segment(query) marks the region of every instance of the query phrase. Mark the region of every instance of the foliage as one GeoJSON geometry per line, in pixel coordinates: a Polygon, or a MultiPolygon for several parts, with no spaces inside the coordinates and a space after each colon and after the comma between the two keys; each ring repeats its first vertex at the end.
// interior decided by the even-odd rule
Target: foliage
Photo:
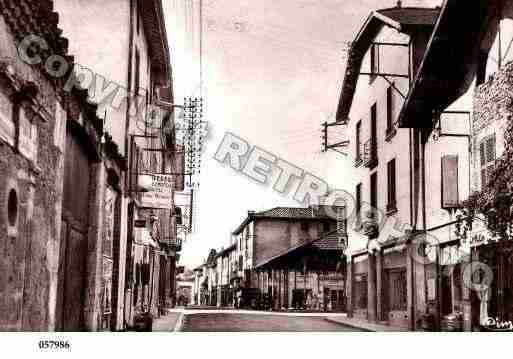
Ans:
{"type": "Polygon", "coordinates": [[[513,201],[513,122],[510,117],[507,122],[507,126],[504,134],[505,144],[505,149],[503,155],[495,160],[495,166],[489,178],[488,184],[482,188],[481,192],[473,193],[462,205],[461,210],[457,217],[456,233],[461,240],[466,240],[475,220],[480,219],[484,220],[487,228],[493,235],[495,239],[501,241],[510,240],[513,235],[513,213],[512,209],[513,201]]]}

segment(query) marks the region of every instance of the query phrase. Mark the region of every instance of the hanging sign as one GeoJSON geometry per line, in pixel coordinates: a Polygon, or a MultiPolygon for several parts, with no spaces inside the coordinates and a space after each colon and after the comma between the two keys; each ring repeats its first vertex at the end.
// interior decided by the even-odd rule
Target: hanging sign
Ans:
{"type": "Polygon", "coordinates": [[[141,206],[149,208],[171,209],[173,206],[173,175],[168,175],[154,174],[148,175],[139,175],[138,181],[140,187],[145,190],[141,194],[141,206]]]}

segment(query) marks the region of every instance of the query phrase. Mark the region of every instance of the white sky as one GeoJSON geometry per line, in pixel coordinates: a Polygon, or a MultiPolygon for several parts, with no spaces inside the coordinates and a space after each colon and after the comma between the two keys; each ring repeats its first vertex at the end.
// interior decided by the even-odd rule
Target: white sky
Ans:
{"type": "MultiPolygon", "coordinates": [[[[321,122],[334,120],[345,64],[344,51],[346,41],[351,41],[370,12],[375,9],[395,6],[397,0],[203,0],[203,95],[206,105],[205,117],[212,130],[203,158],[203,165],[195,211],[196,219],[195,230],[184,245],[180,263],[192,267],[201,264],[212,247],[218,249],[229,244],[231,239],[230,233],[246,216],[248,210],[263,210],[278,206],[299,206],[292,199],[294,190],[286,196],[275,193],[271,187],[258,184],[215,161],[213,156],[227,130],[289,162],[324,179],[333,187],[345,189],[344,178],[351,166],[350,159],[334,152],[321,153],[321,122]]],[[[176,102],[182,102],[184,96],[199,96],[199,0],[163,0],[173,67],[176,102]]],[[[440,5],[442,0],[403,0],[403,6],[440,5]]]]}

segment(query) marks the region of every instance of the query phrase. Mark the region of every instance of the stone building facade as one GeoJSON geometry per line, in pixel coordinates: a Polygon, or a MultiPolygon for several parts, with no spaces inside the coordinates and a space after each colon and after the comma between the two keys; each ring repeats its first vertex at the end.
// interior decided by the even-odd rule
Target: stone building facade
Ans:
{"type": "Polygon", "coordinates": [[[137,175],[141,164],[151,164],[151,170],[159,174],[173,172],[172,190],[180,190],[184,182],[176,163],[173,131],[161,132],[149,139],[135,140],[142,130],[140,126],[149,116],[159,128],[173,128],[173,95],[169,57],[161,1],[119,1],[115,2],[7,1],[0,3],[0,60],[1,116],[0,127],[1,201],[0,238],[6,245],[2,246],[0,328],[4,330],[122,330],[130,327],[138,314],[146,311],[157,316],[164,307],[174,305],[176,257],[182,246],[176,235],[176,214],[172,199],[161,208],[142,207],[137,175]],[[95,26],[76,26],[83,17],[94,19],[95,26]],[[141,156],[141,148],[157,149],[152,156],[141,156]],[[96,46],[105,43],[101,36],[108,36],[113,46],[96,46]],[[142,232],[136,229],[136,220],[144,221],[142,232]],[[74,57],[68,55],[68,46],[76,52],[74,57]],[[136,302],[132,293],[141,291],[136,302]],[[146,285],[135,280],[144,278],[146,285]]]}
{"type": "Polygon", "coordinates": [[[161,128],[172,128],[174,119],[171,65],[162,5],[160,0],[145,1],[125,0],[87,2],[55,0],[56,8],[61,14],[60,26],[71,41],[78,65],[74,68],[77,78],[70,86],[87,89],[90,102],[98,104],[97,114],[104,120],[104,128],[108,140],[105,147],[113,151],[113,160],[104,162],[104,218],[101,229],[104,247],[96,264],[101,274],[99,281],[103,290],[97,293],[101,314],[94,328],[120,330],[133,326],[141,313],[149,312],[156,317],[166,307],[174,306],[175,299],[176,257],[182,246],[176,234],[177,221],[172,194],[167,203],[158,205],[144,201],[140,180],[141,176],[173,174],[163,180],[173,182],[173,190],[182,190],[183,182],[179,173],[184,169],[177,166],[174,133],[162,133],[161,128]],[[87,19],[88,26],[76,26],[87,19]]]}
{"type": "MultiPolygon", "coordinates": [[[[72,153],[82,153],[80,159],[75,159],[75,166],[83,166],[80,170],[93,167],[100,157],[101,121],[95,116],[96,108],[86,102],[86,93],[77,90],[64,91],[66,71],[58,72],[49,59],[62,63],[73,63],[73,58],[68,55],[68,42],[57,27],[59,16],[54,10],[51,2],[19,1],[3,1],[1,5],[0,30],[2,112],[0,130],[2,204],[0,226],[0,236],[2,243],[2,277],[0,281],[2,303],[0,307],[0,329],[5,330],[50,331],[54,330],[81,329],[87,312],[85,307],[91,304],[84,289],[88,286],[84,273],[88,258],[87,236],[94,235],[98,221],[87,217],[88,210],[73,225],[81,230],[69,231],[67,218],[70,198],[69,178],[72,171],[70,157],[72,153]],[[76,246],[71,257],[66,257],[66,244],[76,246]],[[68,264],[77,259],[74,255],[80,258],[72,268],[68,264]],[[74,294],[75,285],[81,290],[74,294]],[[77,311],[74,304],[80,304],[77,311]],[[73,137],[81,139],[74,142],[73,137]]],[[[77,205],[87,208],[96,204],[97,197],[93,195],[98,183],[90,171],[92,176],[82,173],[83,179],[74,183],[81,196],[77,205]]]]}

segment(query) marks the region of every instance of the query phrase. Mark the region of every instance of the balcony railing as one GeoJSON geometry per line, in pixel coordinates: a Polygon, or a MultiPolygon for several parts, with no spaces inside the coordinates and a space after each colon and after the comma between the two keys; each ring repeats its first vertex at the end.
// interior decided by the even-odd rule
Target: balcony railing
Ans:
{"type": "Polygon", "coordinates": [[[372,138],[365,142],[364,147],[364,165],[369,168],[373,168],[378,164],[377,147],[377,142],[375,138],[372,138]]]}
{"type": "Polygon", "coordinates": [[[376,214],[374,210],[371,210],[367,211],[362,221],[363,233],[371,239],[377,238],[379,234],[379,228],[377,218],[377,212],[376,214]]]}

